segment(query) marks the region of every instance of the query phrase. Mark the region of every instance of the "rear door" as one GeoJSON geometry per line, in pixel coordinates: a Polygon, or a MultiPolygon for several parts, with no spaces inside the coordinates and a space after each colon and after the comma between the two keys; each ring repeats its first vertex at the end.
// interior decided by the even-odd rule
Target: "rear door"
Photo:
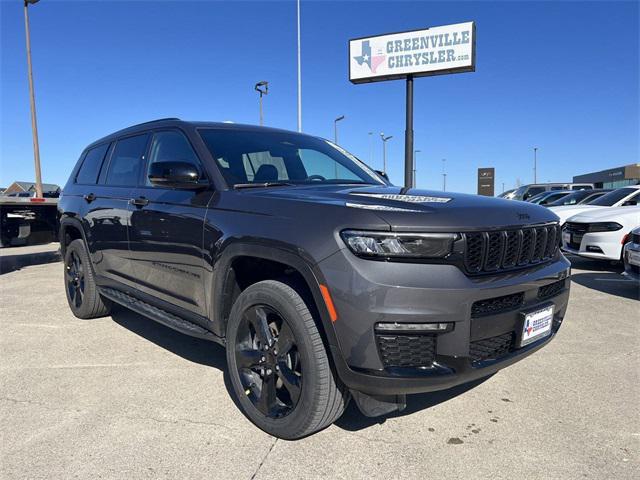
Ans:
{"type": "MultiPolygon", "coordinates": [[[[84,222],[88,245],[96,273],[102,277],[130,286],[135,286],[129,259],[128,231],[131,214],[129,200],[142,168],[149,135],[143,134],[119,139],[110,145],[107,155],[107,160],[100,169],[98,182],[92,185],[87,183],[84,188],[84,196],[85,210],[82,216],[84,222]]],[[[93,175],[88,178],[83,177],[83,167],[93,153],[89,151],[78,174],[77,180],[89,182],[93,175]]]]}
{"type": "Polygon", "coordinates": [[[139,290],[155,298],[188,310],[199,315],[206,316],[204,288],[203,229],[206,209],[213,192],[209,190],[182,190],[153,185],[148,181],[148,169],[154,162],[177,161],[194,163],[206,179],[205,171],[187,136],[179,129],[154,131],[150,144],[148,158],[138,186],[131,194],[130,252],[136,281],[139,290]]]}

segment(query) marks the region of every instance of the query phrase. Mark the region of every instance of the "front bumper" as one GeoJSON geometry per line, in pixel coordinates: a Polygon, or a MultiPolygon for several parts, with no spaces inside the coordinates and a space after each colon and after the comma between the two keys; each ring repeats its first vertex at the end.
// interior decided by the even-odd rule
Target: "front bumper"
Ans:
{"type": "Polygon", "coordinates": [[[569,243],[563,240],[562,250],[569,253],[581,256],[586,258],[617,261],[621,258],[622,245],[621,241],[625,234],[620,231],[613,232],[605,232],[585,233],[582,237],[580,243],[569,243]],[[599,251],[594,250],[599,248],[599,251]]]}
{"type": "Polygon", "coordinates": [[[640,265],[632,264],[630,261],[631,252],[636,252],[637,255],[640,255],[640,243],[629,242],[625,246],[623,252],[624,267],[625,269],[624,275],[629,278],[638,281],[640,280],[640,265]]]}
{"type": "Polygon", "coordinates": [[[493,276],[469,277],[456,267],[448,265],[384,262],[361,259],[342,249],[318,265],[329,287],[339,318],[333,325],[337,342],[332,348],[337,370],[342,380],[349,388],[371,394],[384,395],[425,392],[444,389],[490,375],[536,351],[551,340],[559,328],[566,311],[568,301],[570,263],[562,256],[551,262],[527,269],[493,276]],[[452,323],[452,331],[438,334],[433,340],[433,361],[428,365],[390,364],[380,349],[380,334],[376,334],[375,325],[380,322],[415,323],[452,323]],[[522,328],[522,312],[547,304],[555,305],[552,335],[521,348],[515,348],[522,328]],[[477,307],[482,301],[520,295],[522,302],[507,309],[477,316],[477,307]],[[512,344],[495,355],[478,358],[478,346],[509,335],[513,338],[512,344]],[[562,288],[551,290],[552,295],[540,299],[541,288],[562,282],[562,288]]]}

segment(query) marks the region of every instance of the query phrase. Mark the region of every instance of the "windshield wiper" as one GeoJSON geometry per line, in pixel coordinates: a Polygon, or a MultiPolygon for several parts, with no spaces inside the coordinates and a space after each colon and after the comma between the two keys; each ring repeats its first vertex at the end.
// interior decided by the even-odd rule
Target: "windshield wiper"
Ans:
{"type": "Polygon", "coordinates": [[[292,183],[284,182],[265,182],[261,183],[245,183],[235,184],[234,189],[257,188],[261,188],[277,186],[292,186],[292,183]]]}

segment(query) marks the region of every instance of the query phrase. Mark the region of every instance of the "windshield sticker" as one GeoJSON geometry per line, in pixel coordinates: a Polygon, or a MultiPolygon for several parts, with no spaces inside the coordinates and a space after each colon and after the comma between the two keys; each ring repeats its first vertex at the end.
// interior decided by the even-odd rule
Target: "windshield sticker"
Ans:
{"type": "Polygon", "coordinates": [[[414,213],[423,213],[422,211],[413,209],[394,207],[384,205],[368,204],[364,204],[350,203],[348,202],[344,204],[348,207],[364,209],[382,211],[409,212],[414,213]]]}
{"type": "Polygon", "coordinates": [[[398,201],[409,203],[446,203],[452,200],[452,198],[448,197],[425,196],[411,195],[389,194],[379,194],[357,193],[353,193],[353,195],[357,195],[370,197],[375,198],[398,201]]]}

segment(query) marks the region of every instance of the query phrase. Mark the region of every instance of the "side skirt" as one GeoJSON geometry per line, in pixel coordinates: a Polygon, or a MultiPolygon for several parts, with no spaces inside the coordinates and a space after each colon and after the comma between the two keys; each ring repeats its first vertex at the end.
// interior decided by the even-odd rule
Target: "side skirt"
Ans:
{"type": "Polygon", "coordinates": [[[149,304],[143,301],[118,290],[107,287],[100,287],[100,293],[107,298],[133,311],[184,334],[212,341],[224,345],[225,343],[224,339],[214,334],[210,331],[192,322],[149,304]]]}

